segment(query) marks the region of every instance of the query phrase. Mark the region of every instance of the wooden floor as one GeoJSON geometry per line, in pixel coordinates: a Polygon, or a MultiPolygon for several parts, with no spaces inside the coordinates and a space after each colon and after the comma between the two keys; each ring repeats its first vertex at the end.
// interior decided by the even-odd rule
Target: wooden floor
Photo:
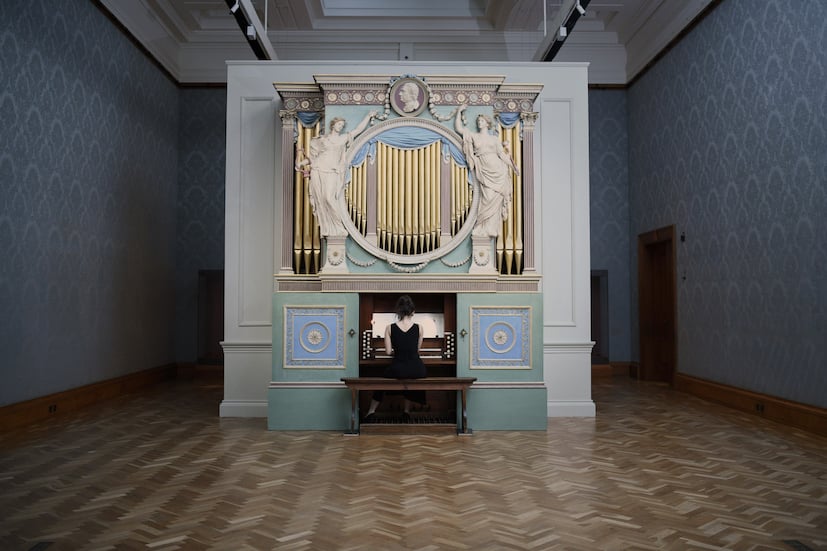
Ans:
{"type": "Polygon", "coordinates": [[[827,549],[827,440],[702,401],[653,383],[641,383],[617,376],[594,381],[597,418],[550,419],[547,432],[475,432],[472,437],[408,435],[347,437],[335,432],[269,432],[263,419],[219,419],[216,412],[223,393],[220,384],[202,380],[170,382],[67,418],[3,437],[0,459],[0,550],[154,549],[416,550],[790,550],[827,549]]]}

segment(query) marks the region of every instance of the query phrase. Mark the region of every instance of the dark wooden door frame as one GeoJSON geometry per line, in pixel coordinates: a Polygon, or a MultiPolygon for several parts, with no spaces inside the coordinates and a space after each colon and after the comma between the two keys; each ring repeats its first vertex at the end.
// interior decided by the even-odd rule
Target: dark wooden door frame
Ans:
{"type": "Polygon", "coordinates": [[[197,363],[202,364],[224,364],[223,351],[220,344],[223,339],[224,307],[224,270],[198,270],[197,320],[197,363]]]}
{"type": "Polygon", "coordinates": [[[638,371],[639,378],[650,380],[658,380],[673,383],[678,361],[677,346],[677,306],[675,226],[671,225],[638,235],[638,300],[639,322],[640,364],[638,371]]]}
{"type": "Polygon", "coordinates": [[[608,282],[608,270],[591,270],[591,338],[595,342],[592,352],[592,363],[598,363],[605,364],[609,363],[609,349],[610,345],[609,338],[608,282]]]}

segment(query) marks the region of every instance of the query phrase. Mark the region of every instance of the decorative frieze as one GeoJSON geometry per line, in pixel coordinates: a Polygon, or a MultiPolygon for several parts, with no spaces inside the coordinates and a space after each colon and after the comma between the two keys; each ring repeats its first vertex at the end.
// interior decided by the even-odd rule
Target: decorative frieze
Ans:
{"type": "Polygon", "coordinates": [[[542,89],[542,85],[504,83],[504,76],[437,75],[317,75],[315,84],[273,83],[284,104],[284,108],[291,111],[320,111],[330,105],[383,106],[392,107],[401,116],[408,116],[414,112],[421,113],[420,106],[449,106],[464,105],[493,107],[495,112],[532,112],[534,101],[542,89]],[[417,108],[405,109],[398,96],[407,82],[422,88],[415,103],[417,108]]]}
{"type": "Polygon", "coordinates": [[[532,293],[540,291],[540,276],[535,274],[530,276],[475,275],[463,274],[452,275],[442,274],[378,274],[370,275],[360,274],[357,278],[347,274],[339,275],[302,276],[294,275],[277,275],[274,279],[274,292],[357,292],[429,292],[440,293],[445,292],[532,293]]]}

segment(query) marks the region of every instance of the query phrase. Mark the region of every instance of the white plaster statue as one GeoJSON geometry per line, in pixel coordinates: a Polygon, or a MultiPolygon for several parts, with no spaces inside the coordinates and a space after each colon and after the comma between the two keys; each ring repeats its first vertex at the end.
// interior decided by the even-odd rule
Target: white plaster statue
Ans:
{"type": "Polygon", "coordinates": [[[462,104],[457,110],[455,121],[456,131],[462,136],[464,152],[468,166],[479,186],[480,196],[477,218],[472,235],[482,237],[497,237],[501,231],[502,223],[508,216],[512,198],[512,182],[511,171],[519,175],[519,171],[510,154],[510,142],[500,142],[498,136],[491,133],[492,123],[490,118],[482,114],[478,115],[476,119],[478,129],[475,133],[463,126],[461,115],[467,106],[462,104]]]}
{"type": "MultiPolygon", "coordinates": [[[[342,133],[346,123],[345,119],[337,117],[330,121],[328,132],[311,140],[309,150],[310,184],[309,191],[311,204],[320,227],[320,235],[324,237],[331,236],[346,236],[347,232],[341,218],[338,206],[345,181],[345,176],[347,169],[345,157],[347,150],[356,136],[366,129],[371,119],[376,116],[377,111],[370,111],[352,132],[342,133]]],[[[306,163],[296,167],[298,171],[307,166],[306,163]]]]}
{"type": "Polygon", "coordinates": [[[408,81],[401,85],[399,92],[399,98],[403,104],[401,109],[406,113],[410,113],[415,111],[420,107],[419,94],[419,87],[413,82],[408,81]]]}

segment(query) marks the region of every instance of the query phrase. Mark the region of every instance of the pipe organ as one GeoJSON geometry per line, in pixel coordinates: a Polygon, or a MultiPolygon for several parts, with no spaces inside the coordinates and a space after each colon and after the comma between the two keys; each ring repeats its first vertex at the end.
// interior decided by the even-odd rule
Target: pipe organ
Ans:
{"type": "MultiPolygon", "coordinates": [[[[523,402],[519,428],[545,428],[546,391],[542,381],[542,295],[534,261],[534,103],[542,86],[505,83],[503,77],[441,76],[314,75],[315,83],[274,83],[281,102],[282,217],[276,231],[281,240],[281,269],[275,276],[273,300],[273,337],[274,379],[270,388],[270,426],[290,428],[304,423],[290,406],[302,392],[326,404],[340,399],[339,387],[327,381],[332,377],[381,376],[389,361],[381,328],[394,319],[393,305],[400,294],[412,295],[421,327],[430,325],[420,352],[430,377],[477,377],[476,404],[491,404],[494,411],[515,400],[523,402]],[[489,216],[485,225],[476,223],[484,201],[488,211],[502,216],[501,225],[489,216]],[[344,231],[327,223],[330,204],[344,231]],[[338,150],[324,158],[318,152],[325,147],[338,150]]],[[[457,408],[451,391],[429,392],[428,407],[449,414],[457,408]]]]}

